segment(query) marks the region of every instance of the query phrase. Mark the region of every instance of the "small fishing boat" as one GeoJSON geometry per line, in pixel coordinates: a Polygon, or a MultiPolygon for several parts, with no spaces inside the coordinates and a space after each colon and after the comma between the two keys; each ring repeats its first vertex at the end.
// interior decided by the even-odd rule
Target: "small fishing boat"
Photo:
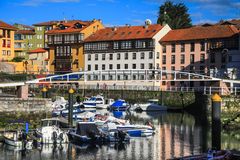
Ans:
{"type": "Polygon", "coordinates": [[[167,109],[167,107],[162,105],[157,104],[159,103],[158,99],[149,99],[147,103],[139,104],[134,104],[132,108],[132,110],[139,111],[166,111],[167,109]]]}
{"type": "MultiPolygon", "coordinates": [[[[52,115],[53,117],[62,116],[64,117],[68,115],[68,113],[69,105],[67,104],[64,105],[66,106],[63,106],[60,108],[53,110],[52,115]]],[[[81,107],[81,105],[77,103],[76,103],[74,104],[73,105],[73,114],[81,113],[85,111],[82,111],[80,107],[81,107]]]]}
{"type": "Polygon", "coordinates": [[[110,122],[103,125],[103,130],[108,130],[108,126],[111,125],[111,127],[114,127],[115,126],[117,130],[123,131],[127,133],[128,133],[129,136],[134,137],[146,137],[151,136],[155,133],[154,128],[150,125],[139,125],[125,124],[121,124],[117,122],[111,123],[113,122],[110,122]]]}
{"type": "Polygon", "coordinates": [[[68,141],[67,128],[68,130],[68,123],[65,119],[61,118],[50,118],[48,119],[43,119],[41,123],[41,128],[37,129],[33,134],[38,141],[39,142],[45,144],[56,144],[67,143],[68,141]]]}
{"type": "Polygon", "coordinates": [[[28,149],[32,149],[32,146],[33,142],[27,135],[27,134],[20,130],[11,130],[13,131],[8,131],[3,133],[4,143],[11,146],[15,147],[20,150],[28,149]]]}
{"type": "Polygon", "coordinates": [[[130,138],[126,132],[118,130],[115,128],[107,128],[107,130],[103,131],[103,130],[98,128],[95,122],[78,122],[75,129],[70,130],[69,133],[70,140],[72,140],[72,142],[81,144],[84,143],[96,143],[115,142],[120,142],[129,141],[130,138]]]}
{"type": "Polygon", "coordinates": [[[77,121],[94,121],[94,118],[96,114],[92,112],[88,111],[85,111],[85,112],[78,114],[73,115],[73,119],[75,119],[77,121]]]}
{"type": "Polygon", "coordinates": [[[83,102],[83,107],[86,108],[96,108],[96,105],[99,104],[103,104],[104,102],[104,97],[99,95],[95,96],[94,96],[84,101],[83,102]]]}
{"type": "Polygon", "coordinates": [[[106,109],[114,103],[114,99],[104,99],[104,101],[105,102],[96,104],[96,108],[99,109],[106,109]]]}
{"type": "Polygon", "coordinates": [[[96,143],[103,142],[105,137],[105,135],[101,133],[99,129],[98,129],[96,124],[94,123],[96,122],[77,122],[76,127],[76,128],[69,130],[69,136],[70,140],[74,142],[75,143],[96,143]]]}
{"type": "Polygon", "coordinates": [[[126,100],[119,99],[115,101],[109,108],[110,110],[117,111],[125,111],[131,106],[126,102],[124,101],[126,100]]]}

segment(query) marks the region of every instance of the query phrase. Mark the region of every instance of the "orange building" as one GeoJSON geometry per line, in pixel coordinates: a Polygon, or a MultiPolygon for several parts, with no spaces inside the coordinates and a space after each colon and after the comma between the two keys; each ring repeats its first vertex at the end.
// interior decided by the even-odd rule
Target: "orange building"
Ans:
{"type": "MultiPolygon", "coordinates": [[[[211,26],[199,26],[183,29],[172,30],[165,36],[159,41],[162,46],[161,66],[163,70],[176,70],[210,75],[215,77],[217,75],[212,75],[214,69],[219,71],[227,68],[232,63],[235,53],[235,52],[239,53],[239,34],[239,30],[235,26],[231,25],[215,25],[211,26]]],[[[199,85],[203,86],[205,82],[190,82],[190,84],[184,84],[187,83],[183,81],[181,85],[199,86],[199,85]]],[[[166,85],[177,85],[173,82],[170,84],[166,85]]],[[[238,53],[238,58],[240,57],[238,53]]]]}
{"type": "Polygon", "coordinates": [[[50,66],[50,70],[51,72],[60,73],[73,72],[81,70],[84,70],[84,63],[83,44],[83,40],[98,30],[103,28],[103,26],[100,20],[86,21],[77,20],[73,20],[71,21],[67,21],[60,23],[52,30],[47,31],[48,38],[47,42],[50,49],[50,61],[49,59],[50,66]]]}
{"type": "Polygon", "coordinates": [[[14,57],[14,32],[18,29],[2,21],[0,21],[0,61],[9,61],[13,59],[14,57]]]}

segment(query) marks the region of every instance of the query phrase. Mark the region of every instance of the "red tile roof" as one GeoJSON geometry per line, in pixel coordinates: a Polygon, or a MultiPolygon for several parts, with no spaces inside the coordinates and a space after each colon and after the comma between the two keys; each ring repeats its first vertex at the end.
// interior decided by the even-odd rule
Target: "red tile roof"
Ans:
{"type": "Polygon", "coordinates": [[[203,27],[197,26],[199,27],[193,27],[185,29],[182,29],[172,30],[159,41],[161,42],[182,41],[195,40],[207,39],[224,38],[230,37],[239,33],[239,30],[235,27],[231,25],[215,25],[213,26],[203,27]]]}
{"type": "Polygon", "coordinates": [[[125,40],[138,39],[143,39],[154,38],[152,37],[164,27],[158,24],[153,24],[155,25],[149,25],[148,27],[142,26],[128,26],[112,28],[105,28],[98,31],[86,39],[85,42],[89,42],[106,41],[125,40]]]}
{"type": "Polygon", "coordinates": [[[89,21],[73,20],[72,21],[64,22],[61,23],[57,26],[59,27],[57,27],[52,30],[47,31],[46,34],[54,34],[58,33],[56,34],[63,33],[70,33],[81,32],[85,27],[90,25],[93,22],[89,21]],[[80,28],[76,28],[75,25],[76,23],[79,23],[84,27],[80,28]],[[58,26],[62,25],[66,27],[65,29],[60,29],[60,27],[58,26]]]}
{"type": "Polygon", "coordinates": [[[15,28],[15,27],[4,22],[0,20],[0,28],[4,29],[17,30],[17,28],[15,28]]]}
{"type": "Polygon", "coordinates": [[[48,22],[43,22],[35,24],[32,25],[34,26],[47,26],[54,25],[61,22],[62,21],[46,21],[48,22]]]}
{"type": "Polygon", "coordinates": [[[32,50],[28,52],[29,54],[34,53],[44,53],[48,51],[42,48],[38,48],[33,50],[32,50]]]}
{"type": "Polygon", "coordinates": [[[15,34],[19,34],[28,35],[35,35],[36,33],[32,30],[18,30],[18,32],[17,30],[15,34]]]}

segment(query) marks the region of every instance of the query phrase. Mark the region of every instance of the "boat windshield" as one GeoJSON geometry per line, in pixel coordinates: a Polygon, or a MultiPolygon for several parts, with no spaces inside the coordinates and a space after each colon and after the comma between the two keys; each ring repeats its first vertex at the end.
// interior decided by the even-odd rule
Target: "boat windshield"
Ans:
{"type": "Polygon", "coordinates": [[[102,101],[102,98],[96,98],[96,101],[102,101]]]}
{"type": "Polygon", "coordinates": [[[95,101],[96,99],[96,97],[92,97],[91,96],[90,101],[95,101]]]}
{"type": "Polygon", "coordinates": [[[42,127],[51,126],[55,125],[56,127],[58,125],[58,121],[56,120],[45,120],[43,121],[42,122],[42,127]]]}
{"type": "Polygon", "coordinates": [[[158,104],[158,100],[156,99],[152,99],[147,101],[149,102],[147,103],[158,104]]]}

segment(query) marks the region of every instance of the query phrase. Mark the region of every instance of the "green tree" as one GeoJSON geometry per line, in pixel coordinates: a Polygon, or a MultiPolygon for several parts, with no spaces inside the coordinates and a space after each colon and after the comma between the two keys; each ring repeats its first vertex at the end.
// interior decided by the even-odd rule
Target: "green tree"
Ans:
{"type": "Polygon", "coordinates": [[[188,13],[188,8],[182,3],[177,3],[175,4],[171,1],[167,0],[166,2],[159,7],[158,18],[157,23],[163,25],[168,24],[172,29],[176,29],[187,28],[192,26],[190,15],[188,13]]]}
{"type": "Polygon", "coordinates": [[[24,57],[14,57],[12,60],[12,62],[22,62],[24,59],[24,57]]]}

